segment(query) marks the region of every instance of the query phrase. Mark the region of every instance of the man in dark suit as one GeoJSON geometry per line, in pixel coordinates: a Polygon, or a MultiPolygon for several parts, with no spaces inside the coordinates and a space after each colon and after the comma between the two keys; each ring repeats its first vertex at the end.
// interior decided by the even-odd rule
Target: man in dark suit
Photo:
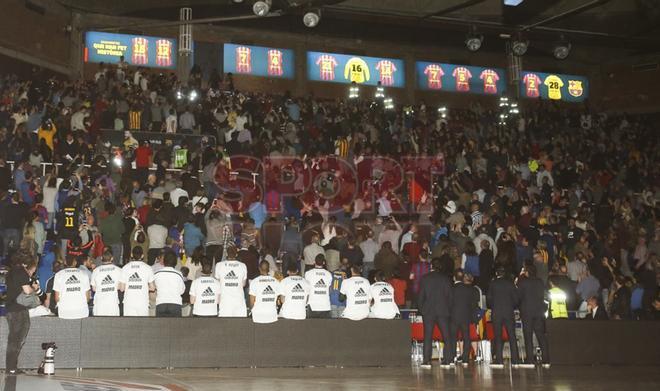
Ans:
{"type": "Polygon", "coordinates": [[[453,362],[453,358],[455,354],[453,339],[449,329],[452,299],[452,285],[449,277],[441,272],[442,263],[439,257],[432,260],[432,271],[421,278],[420,284],[420,291],[418,297],[418,302],[419,308],[423,317],[424,329],[424,347],[422,368],[430,368],[432,352],[432,339],[434,326],[438,326],[441,333],[445,341],[443,354],[444,358],[442,365],[448,365],[453,362]]]}
{"type": "Polygon", "coordinates": [[[587,301],[587,307],[589,312],[584,319],[593,320],[609,320],[608,314],[603,306],[599,304],[598,298],[592,295],[587,301]]]}
{"type": "MultiPolygon", "coordinates": [[[[470,284],[471,276],[458,269],[454,274],[454,280],[451,322],[451,336],[457,345],[458,333],[462,334],[463,345],[462,362],[464,366],[467,366],[469,359],[469,355],[471,343],[470,336],[470,325],[473,321],[478,307],[479,297],[479,293],[477,289],[470,284]]],[[[452,351],[456,351],[456,346],[454,346],[452,351]]]]}
{"type": "Polygon", "coordinates": [[[532,264],[524,266],[521,275],[518,280],[518,292],[520,299],[520,310],[522,321],[526,355],[524,366],[533,368],[534,364],[533,333],[536,335],[542,354],[542,361],[543,365],[549,365],[549,357],[548,342],[545,327],[545,314],[547,310],[547,306],[545,302],[545,289],[543,281],[536,277],[536,267],[532,264]]]}
{"type": "Polygon", "coordinates": [[[503,364],[503,350],[502,329],[505,328],[509,338],[512,365],[518,366],[519,362],[518,348],[515,335],[514,314],[514,310],[517,305],[518,300],[517,291],[513,281],[507,277],[505,268],[500,266],[496,271],[496,279],[492,281],[488,289],[487,298],[488,304],[492,312],[492,323],[494,332],[495,344],[495,352],[496,356],[492,366],[501,367],[503,364]]]}

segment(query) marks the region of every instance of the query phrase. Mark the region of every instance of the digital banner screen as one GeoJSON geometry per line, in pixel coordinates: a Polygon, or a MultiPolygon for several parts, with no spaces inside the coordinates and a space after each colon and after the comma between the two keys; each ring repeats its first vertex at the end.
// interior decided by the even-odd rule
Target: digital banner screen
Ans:
{"type": "Polygon", "coordinates": [[[433,90],[451,92],[457,92],[481,94],[494,95],[500,95],[506,92],[506,82],[505,71],[500,68],[490,68],[471,66],[451,64],[428,62],[416,62],[416,71],[418,88],[424,90],[433,90]]]}
{"type": "Polygon", "coordinates": [[[539,98],[553,100],[559,100],[569,102],[581,102],[588,98],[589,84],[587,77],[580,76],[527,71],[521,72],[520,93],[522,97],[531,98],[539,98]]]}
{"type": "Polygon", "coordinates": [[[383,87],[405,87],[405,80],[404,63],[401,59],[381,58],[349,55],[332,53],[312,52],[307,52],[307,71],[309,80],[342,83],[354,83],[376,86],[380,81],[383,87]]]}
{"type": "Polygon", "coordinates": [[[123,55],[125,60],[129,65],[138,66],[173,69],[176,67],[177,45],[176,39],[154,37],[111,33],[90,31],[86,33],[85,38],[84,61],[94,63],[118,63],[123,55]]]}
{"type": "Polygon", "coordinates": [[[228,43],[224,45],[224,72],[238,74],[276,78],[294,79],[295,70],[294,54],[293,50],[255,46],[231,44],[228,43]]]}

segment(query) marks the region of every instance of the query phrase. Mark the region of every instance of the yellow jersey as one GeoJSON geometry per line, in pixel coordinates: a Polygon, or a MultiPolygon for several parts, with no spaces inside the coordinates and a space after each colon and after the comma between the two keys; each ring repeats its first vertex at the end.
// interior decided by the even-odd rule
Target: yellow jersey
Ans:
{"type": "Polygon", "coordinates": [[[344,73],[344,78],[351,82],[359,83],[364,83],[370,80],[370,76],[369,67],[367,63],[362,59],[358,57],[353,57],[348,60],[345,66],[344,73]]]}
{"type": "Polygon", "coordinates": [[[548,98],[554,100],[561,100],[561,89],[564,85],[562,79],[555,75],[550,75],[544,80],[544,85],[548,87],[548,98]]]}

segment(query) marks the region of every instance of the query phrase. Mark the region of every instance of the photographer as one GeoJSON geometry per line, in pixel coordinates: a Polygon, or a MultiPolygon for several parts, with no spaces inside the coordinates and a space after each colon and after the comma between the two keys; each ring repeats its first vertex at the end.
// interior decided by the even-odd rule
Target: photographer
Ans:
{"type": "Polygon", "coordinates": [[[35,275],[37,264],[36,260],[26,251],[19,250],[12,257],[12,267],[6,278],[7,288],[6,304],[7,314],[8,330],[6,357],[6,374],[13,375],[23,373],[17,369],[18,358],[30,328],[30,319],[28,311],[29,308],[19,303],[19,296],[24,298],[28,295],[42,296],[42,292],[35,275]]]}

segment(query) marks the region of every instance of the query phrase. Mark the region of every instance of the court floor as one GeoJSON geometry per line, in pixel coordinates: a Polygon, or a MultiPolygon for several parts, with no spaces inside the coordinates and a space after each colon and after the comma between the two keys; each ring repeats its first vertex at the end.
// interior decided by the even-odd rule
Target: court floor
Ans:
{"type": "Polygon", "coordinates": [[[70,370],[58,370],[55,377],[45,377],[31,374],[2,378],[3,391],[100,391],[138,391],[142,390],[197,391],[236,389],[256,391],[312,389],[316,391],[323,390],[428,390],[433,389],[454,390],[477,389],[558,390],[660,390],[660,372],[657,367],[579,367],[557,366],[550,369],[492,369],[486,366],[473,366],[448,369],[434,368],[430,370],[424,370],[417,367],[407,368],[269,368],[247,369],[214,369],[134,370],[85,370],[80,373],[70,370]]]}

